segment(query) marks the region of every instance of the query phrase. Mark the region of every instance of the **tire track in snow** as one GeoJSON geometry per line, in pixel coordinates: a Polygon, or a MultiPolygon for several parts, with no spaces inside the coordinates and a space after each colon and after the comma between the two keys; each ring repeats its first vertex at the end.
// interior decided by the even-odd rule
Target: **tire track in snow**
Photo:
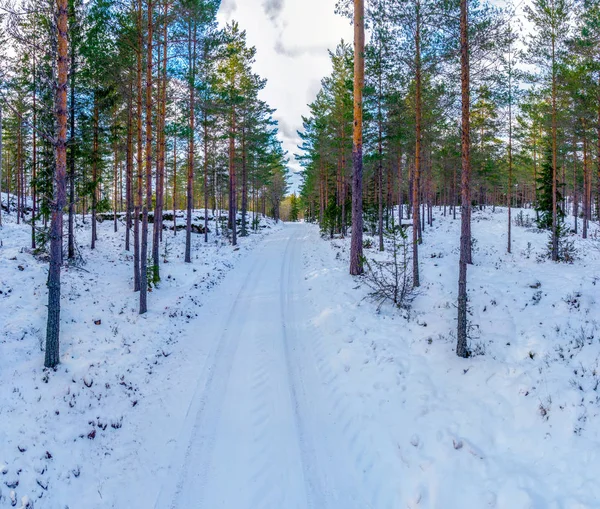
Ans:
{"type": "MultiPolygon", "coordinates": [[[[174,509],[178,507],[178,500],[188,479],[189,471],[186,467],[192,454],[203,457],[207,460],[201,464],[205,467],[195,475],[201,489],[206,480],[206,471],[208,467],[208,458],[214,443],[216,423],[218,419],[213,416],[219,412],[219,404],[225,391],[229,373],[234,359],[239,337],[232,334],[229,325],[240,307],[240,299],[244,293],[258,278],[259,271],[255,270],[261,259],[256,257],[243,284],[234,299],[224,321],[224,329],[219,339],[215,340],[198,380],[197,387],[185,420],[180,443],[184,448],[178,447],[174,455],[174,460],[168,469],[172,475],[175,469],[182,474],[177,483],[173,486],[163,487],[157,498],[155,509],[163,509],[167,507],[174,509]],[[212,422],[211,431],[204,431],[206,422],[212,422]],[[214,418],[209,419],[209,415],[214,418]]],[[[261,268],[267,263],[262,261],[261,268]]]]}
{"type": "Polygon", "coordinates": [[[287,324],[291,321],[295,325],[294,320],[287,320],[291,310],[290,301],[290,293],[293,287],[291,275],[290,250],[293,244],[294,237],[290,236],[286,248],[280,276],[280,309],[282,329],[282,339],[288,379],[288,384],[294,415],[295,424],[302,460],[302,464],[307,494],[308,508],[324,508],[324,494],[320,479],[323,479],[315,470],[318,464],[315,451],[305,424],[306,407],[301,410],[299,396],[302,397],[303,402],[307,401],[305,390],[301,374],[297,374],[298,364],[292,363],[292,351],[290,345],[290,331],[287,324]]]}
{"type": "MultiPolygon", "coordinates": [[[[394,471],[391,461],[386,460],[385,456],[396,451],[379,451],[374,447],[377,442],[376,437],[385,430],[375,429],[375,423],[370,421],[358,412],[356,408],[360,401],[350,399],[343,388],[343,381],[332,368],[331,361],[337,357],[338,345],[334,339],[338,332],[325,325],[325,330],[314,322],[320,311],[312,302],[313,311],[306,321],[308,323],[306,336],[310,341],[309,353],[311,353],[316,367],[316,376],[321,380],[327,396],[328,405],[333,411],[333,418],[343,438],[338,437],[339,447],[350,452],[348,460],[354,463],[354,481],[361,487],[367,502],[362,507],[370,507],[380,509],[396,509],[400,501],[400,494],[394,486],[390,486],[390,480],[394,478],[390,473],[394,471]]],[[[319,267],[331,267],[331,261],[325,259],[321,256],[318,262],[319,267]]],[[[308,246],[311,242],[304,242],[302,246],[308,246]]]]}
{"type": "Polygon", "coordinates": [[[298,321],[298,315],[304,318],[307,300],[303,294],[298,292],[298,284],[303,273],[301,262],[298,258],[301,252],[300,243],[304,244],[305,236],[297,234],[287,249],[291,251],[285,277],[281,278],[281,284],[287,283],[287,291],[282,293],[282,320],[284,324],[284,336],[289,373],[291,377],[290,387],[296,387],[297,419],[304,456],[305,473],[309,492],[309,507],[339,509],[368,509],[373,507],[364,495],[361,485],[363,480],[351,470],[346,445],[340,439],[339,421],[331,418],[332,401],[323,390],[325,386],[316,367],[316,359],[311,345],[315,331],[306,327],[306,320],[298,321]],[[302,304],[301,312],[298,313],[299,300],[302,304]]]}
{"type": "Polygon", "coordinates": [[[269,242],[249,261],[241,289],[219,294],[219,299],[236,295],[228,309],[214,308],[215,319],[207,330],[215,332],[214,345],[206,360],[169,475],[178,477],[167,489],[163,489],[155,505],[156,509],[192,507],[203,509],[382,509],[390,507],[383,482],[391,476],[378,464],[379,454],[369,450],[371,431],[356,409],[356,403],[341,390],[341,381],[328,363],[336,354],[325,349],[323,335],[314,324],[305,288],[299,285],[303,271],[300,257],[308,229],[304,226],[290,227],[269,242]]]}
{"type": "Polygon", "coordinates": [[[282,325],[277,309],[282,298],[282,289],[276,263],[288,264],[283,239],[279,236],[266,244],[262,254],[255,255],[262,260],[252,266],[252,276],[247,278],[228,314],[228,325],[213,326],[214,330],[222,332],[216,351],[209,356],[213,364],[207,381],[199,383],[195,406],[190,432],[182,436],[181,442],[188,444],[176,463],[180,479],[173,491],[165,491],[154,507],[158,509],[184,507],[242,509],[305,509],[308,505],[299,444],[295,427],[289,383],[281,335],[282,325]]]}
{"type": "Polygon", "coordinates": [[[278,413],[283,411],[286,403],[278,393],[281,384],[276,375],[277,367],[280,360],[276,357],[275,341],[269,341],[266,335],[258,331],[253,335],[253,371],[251,389],[255,399],[251,409],[253,431],[252,468],[249,478],[251,488],[250,507],[258,509],[267,509],[281,507],[286,507],[285,472],[280,463],[275,460],[286,446],[277,431],[278,425],[277,417],[278,413]]]}

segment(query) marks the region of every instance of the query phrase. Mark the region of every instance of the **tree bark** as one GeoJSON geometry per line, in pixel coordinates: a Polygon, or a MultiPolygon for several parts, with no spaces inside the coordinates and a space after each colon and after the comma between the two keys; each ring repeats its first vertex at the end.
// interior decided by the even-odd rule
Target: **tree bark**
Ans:
{"type": "Polygon", "coordinates": [[[363,261],[363,226],[362,193],[363,165],[363,99],[364,77],[364,47],[365,43],[364,22],[364,0],[354,0],[354,110],[353,143],[352,155],[353,159],[352,200],[352,229],[351,236],[350,275],[359,275],[364,272],[363,261]]]}
{"type": "Polygon", "coordinates": [[[583,136],[582,134],[583,154],[583,178],[584,176],[583,211],[584,215],[583,220],[582,238],[586,239],[588,231],[591,212],[591,172],[589,166],[588,147],[585,121],[582,118],[583,136]]]}
{"type": "Polygon", "coordinates": [[[190,106],[189,127],[190,131],[189,136],[188,166],[187,181],[187,213],[186,236],[185,259],[185,263],[191,263],[191,231],[193,200],[194,153],[195,129],[195,75],[196,53],[196,22],[190,22],[188,33],[188,63],[190,76],[189,77],[189,98],[190,106]]]}
{"type": "Polygon", "coordinates": [[[383,124],[382,113],[382,96],[383,92],[382,88],[382,52],[380,46],[379,51],[379,60],[378,64],[379,68],[378,73],[378,224],[379,246],[379,251],[384,251],[383,220],[383,133],[382,122],[383,124]]]}
{"type": "Polygon", "coordinates": [[[18,114],[17,119],[17,136],[16,159],[16,180],[17,202],[17,224],[20,224],[20,222],[23,212],[22,195],[23,197],[22,182],[23,161],[22,134],[22,118],[21,114],[18,114]]]}
{"type": "Polygon", "coordinates": [[[140,291],[141,283],[141,276],[140,263],[141,259],[140,246],[140,214],[143,196],[143,144],[142,105],[143,101],[142,80],[143,76],[142,71],[143,29],[143,21],[142,0],[138,0],[138,12],[137,27],[138,31],[137,64],[136,76],[137,80],[136,110],[137,116],[137,189],[134,212],[134,291],[140,291]]]}
{"type": "Polygon", "coordinates": [[[242,194],[241,203],[242,213],[241,236],[247,236],[247,213],[248,199],[247,192],[248,194],[247,169],[247,159],[246,146],[245,127],[242,130],[242,194]]]}
{"type": "Polygon", "coordinates": [[[133,142],[132,101],[133,87],[131,86],[128,100],[127,125],[126,158],[126,228],[125,247],[126,251],[130,251],[130,241],[132,221],[133,195],[132,197],[133,175],[133,142]]]}
{"type": "Polygon", "coordinates": [[[237,246],[237,225],[236,220],[237,212],[236,208],[237,204],[236,175],[235,160],[235,144],[236,122],[236,112],[234,107],[231,108],[231,126],[229,136],[229,228],[231,229],[232,237],[232,245],[237,246]]]}
{"type": "Polygon", "coordinates": [[[154,176],[155,180],[154,184],[155,194],[154,212],[152,226],[152,282],[158,282],[160,275],[159,254],[160,232],[160,204],[161,156],[162,144],[161,142],[163,134],[162,125],[162,78],[161,74],[162,62],[161,45],[166,41],[159,41],[157,44],[157,73],[156,84],[158,99],[156,125],[156,143],[157,147],[156,162],[156,167],[154,176]]]}
{"type": "Polygon", "coordinates": [[[152,0],[148,0],[147,9],[148,24],[147,35],[146,88],[146,140],[145,153],[146,185],[146,198],[143,204],[142,215],[141,263],[140,264],[141,277],[140,286],[140,300],[139,313],[144,315],[147,311],[147,298],[148,286],[147,267],[148,245],[148,215],[149,209],[152,205],[152,143],[153,139],[152,124],[152,95],[153,77],[152,73],[153,65],[153,4],[152,0]]]}
{"type": "Polygon", "coordinates": [[[467,0],[460,0],[460,36],[461,58],[461,86],[462,108],[461,157],[462,166],[461,185],[461,228],[458,297],[457,344],[457,355],[464,358],[469,356],[467,341],[467,267],[471,243],[470,226],[470,207],[471,203],[470,188],[470,75],[468,29],[468,11],[467,0]]]}
{"type": "Polygon", "coordinates": [[[552,55],[552,82],[551,115],[552,119],[551,124],[552,150],[552,250],[551,255],[553,261],[558,261],[558,229],[557,206],[557,150],[558,152],[557,142],[557,77],[555,49],[556,43],[556,35],[553,28],[551,49],[552,55]]]}
{"type": "MultiPolygon", "coordinates": [[[[512,102],[513,98],[512,91],[512,56],[509,52],[509,74],[508,78],[509,96],[509,129],[508,152],[509,165],[508,174],[507,206],[508,208],[508,230],[507,251],[510,255],[512,248],[512,221],[511,217],[512,213],[512,190],[513,168],[512,136],[512,102]]],[[[509,50],[512,50],[512,45],[509,50]]]]}
{"type": "Polygon", "coordinates": [[[578,232],[578,212],[579,200],[578,196],[577,173],[577,147],[575,139],[575,136],[573,136],[573,197],[573,207],[574,227],[574,231],[576,235],[578,232]]]}
{"type": "Polygon", "coordinates": [[[205,243],[208,243],[208,100],[205,100],[204,109],[204,122],[203,120],[204,128],[204,176],[203,188],[204,200],[204,239],[205,243]]]}
{"type": "Polygon", "coordinates": [[[597,208],[597,218],[600,222],[600,74],[599,72],[598,81],[598,94],[597,103],[598,101],[597,110],[597,123],[596,127],[597,135],[597,196],[596,200],[597,208]]]}
{"type": "Polygon", "coordinates": [[[92,194],[91,199],[92,203],[91,215],[92,213],[91,222],[92,233],[91,244],[91,250],[95,249],[95,243],[97,239],[97,227],[96,214],[97,204],[98,182],[99,139],[99,108],[96,91],[94,91],[93,108],[93,140],[92,163],[92,194]]]}
{"type": "Polygon", "coordinates": [[[119,163],[117,137],[116,135],[117,131],[117,114],[116,107],[113,116],[113,209],[113,229],[115,233],[118,231],[118,222],[117,218],[118,210],[118,190],[119,178],[118,180],[119,163]]]}
{"type": "Polygon", "coordinates": [[[67,114],[68,46],[68,0],[57,0],[57,69],[58,75],[55,102],[55,113],[57,124],[57,135],[55,148],[56,168],[55,166],[53,199],[51,203],[50,252],[50,264],[48,278],[48,312],[46,338],[45,367],[54,368],[60,361],[59,343],[60,329],[60,313],[62,246],[63,209],[66,204],[66,154],[67,132],[67,114]]]}
{"type": "Polygon", "coordinates": [[[33,55],[33,103],[32,107],[33,111],[32,142],[32,205],[31,228],[31,243],[32,249],[36,250],[36,235],[37,193],[37,99],[36,66],[36,51],[34,48],[33,55]]]}
{"type": "Polygon", "coordinates": [[[156,178],[156,203],[154,215],[153,232],[153,277],[155,283],[160,281],[160,262],[159,249],[162,238],[163,225],[164,187],[165,162],[166,142],[165,128],[166,122],[166,106],[167,98],[166,94],[167,82],[168,19],[168,11],[169,5],[167,0],[163,1],[162,65],[161,69],[159,64],[160,79],[158,81],[159,100],[158,129],[157,137],[158,149],[157,171],[156,178]]]}
{"type": "MultiPolygon", "coordinates": [[[[74,229],[75,223],[75,152],[76,148],[75,139],[75,111],[76,107],[75,102],[75,78],[76,71],[75,48],[72,44],[70,53],[71,59],[70,79],[71,83],[70,90],[70,134],[69,165],[69,201],[68,224],[68,259],[72,261],[75,257],[75,233],[74,229]]],[[[72,21],[75,21],[75,10],[72,6],[71,15],[72,21]]]]}
{"type": "Polygon", "coordinates": [[[175,135],[173,139],[173,199],[173,215],[174,235],[176,235],[177,229],[177,218],[176,214],[177,210],[177,136],[175,135]]]}
{"type": "Polygon", "coordinates": [[[416,8],[415,54],[415,145],[415,158],[413,172],[412,202],[413,216],[412,238],[413,256],[413,287],[420,287],[418,245],[421,241],[420,228],[421,228],[419,212],[420,173],[421,159],[421,133],[422,113],[421,109],[422,105],[422,75],[421,52],[421,37],[420,2],[416,1],[416,8]]]}
{"type": "Polygon", "coordinates": [[[398,159],[398,193],[399,215],[399,222],[400,226],[402,225],[403,215],[404,215],[403,210],[403,180],[402,157],[402,152],[400,148],[398,159]]]}

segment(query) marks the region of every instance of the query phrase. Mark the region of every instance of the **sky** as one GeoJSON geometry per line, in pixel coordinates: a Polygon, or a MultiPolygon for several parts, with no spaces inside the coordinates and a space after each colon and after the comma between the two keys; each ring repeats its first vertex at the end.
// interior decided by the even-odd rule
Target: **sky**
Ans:
{"type": "MultiPolygon", "coordinates": [[[[300,141],[297,131],[302,129],[302,115],[308,115],[308,104],[314,100],[320,88],[321,79],[331,72],[328,49],[334,49],[341,39],[352,42],[353,37],[351,21],[334,14],[335,0],[223,0],[217,19],[222,24],[232,20],[238,21],[241,28],[246,30],[248,44],[257,48],[255,72],[268,80],[266,88],[262,92],[261,98],[277,111],[274,118],[279,122],[280,137],[289,155],[290,161],[289,165],[292,172],[298,172],[301,168],[293,156],[300,141]]],[[[297,191],[300,180],[298,176],[290,178],[291,191],[297,191]]]]}

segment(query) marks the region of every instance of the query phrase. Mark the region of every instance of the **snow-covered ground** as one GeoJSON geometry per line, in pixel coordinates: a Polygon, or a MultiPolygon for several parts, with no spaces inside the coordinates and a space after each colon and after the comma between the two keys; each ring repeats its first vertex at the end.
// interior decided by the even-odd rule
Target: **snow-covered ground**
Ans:
{"type": "MultiPolygon", "coordinates": [[[[346,277],[349,239],[330,241],[331,250],[307,254],[311,294],[321,313],[314,318],[325,337],[321,347],[337,391],[343,395],[343,406],[352,408],[364,441],[349,436],[366,483],[373,484],[371,507],[500,508],[600,508],[600,396],[599,389],[600,331],[595,310],[600,281],[600,244],[597,225],[592,225],[591,239],[572,238],[581,258],[570,265],[539,260],[545,253],[549,234],[513,225],[513,255],[506,254],[506,209],[473,211],[474,263],[468,270],[472,348],[481,354],[464,361],[454,355],[460,219],[443,218],[436,208],[434,227],[426,230],[420,251],[422,287],[407,320],[389,307],[374,315],[372,302],[360,301],[366,292],[346,277]]],[[[366,257],[376,257],[375,248],[366,251],[366,257]]],[[[534,217],[533,210],[522,213],[534,217]]]]}
{"type": "MultiPolygon", "coordinates": [[[[29,229],[5,217],[0,253],[0,488],[4,497],[0,507],[10,507],[9,491],[32,498],[37,508],[90,508],[361,509],[433,508],[572,509],[600,507],[599,388],[600,330],[593,311],[600,277],[600,242],[596,225],[589,240],[573,239],[581,257],[572,264],[557,264],[537,258],[545,249],[548,234],[513,226],[513,255],[506,255],[506,209],[473,211],[474,265],[468,268],[472,346],[478,354],[465,361],[454,356],[455,342],[459,223],[435,210],[434,228],[426,229],[421,254],[421,291],[408,315],[386,305],[377,313],[375,304],[364,298],[369,290],[347,274],[349,239],[323,240],[313,224],[287,224],[243,240],[239,252],[212,237],[207,247],[194,235],[194,264],[182,264],[182,234],[170,242],[161,287],[150,294],[150,314],[137,316],[137,296],[131,292],[131,261],[122,248],[122,232],[113,235],[111,222],[102,223],[97,253],[82,247],[85,268],[64,270],[63,361],[56,372],[44,373],[40,348],[45,318],[45,265],[27,253],[29,229]]],[[[88,226],[82,226],[77,238],[87,244],[88,226]]],[[[377,257],[376,249],[367,249],[367,257],[377,257]]]]}
{"type": "MultiPolygon", "coordinates": [[[[172,438],[184,414],[195,383],[197,364],[211,347],[211,339],[202,334],[204,324],[196,317],[212,296],[211,290],[271,232],[281,227],[266,219],[261,220],[261,233],[240,239],[240,249],[233,249],[224,238],[214,236],[214,224],[209,222],[209,244],[204,244],[204,236],[192,234],[192,265],[183,263],[185,232],[164,231],[162,283],[149,294],[149,314],[138,315],[138,295],[132,292],[132,257],[124,248],[124,229],[121,223],[116,235],[111,220],[99,224],[97,251],[89,250],[90,230],[89,216],[85,226],[78,217],[77,238],[84,264],[80,268],[65,266],[62,279],[61,364],[55,372],[43,369],[43,357],[47,296],[46,285],[47,263],[37,259],[30,253],[30,226],[15,224],[15,215],[3,213],[0,231],[0,445],[0,507],[10,507],[13,495],[19,508],[25,496],[39,509],[145,507],[136,503],[137,492],[157,482],[152,473],[156,466],[169,461],[168,439],[172,438]]],[[[194,216],[203,217],[203,211],[195,211],[194,216]]]]}

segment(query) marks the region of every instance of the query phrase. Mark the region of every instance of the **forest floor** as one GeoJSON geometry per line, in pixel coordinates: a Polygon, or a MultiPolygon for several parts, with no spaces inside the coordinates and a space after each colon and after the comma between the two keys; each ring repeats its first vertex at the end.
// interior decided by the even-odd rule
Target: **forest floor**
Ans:
{"type": "MultiPolygon", "coordinates": [[[[600,242],[595,225],[589,240],[572,237],[580,257],[571,264],[554,264],[544,258],[548,235],[533,228],[513,227],[513,255],[506,254],[506,209],[473,212],[474,265],[469,267],[471,345],[476,355],[465,361],[454,356],[459,222],[435,209],[434,227],[426,230],[421,248],[421,289],[409,313],[368,301],[366,287],[348,275],[349,239],[323,240],[313,224],[285,224],[243,240],[239,252],[212,236],[207,247],[195,236],[194,264],[186,266],[179,257],[183,235],[173,242],[160,288],[150,293],[150,313],[142,318],[136,313],[137,299],[130,289],[131,261],[108,222],[101,224],[99,250],[82,249],[86,270],[65,270],[62,365],[51,374],[42,370],[46,265],[27,253],[28,228],[5,219],[0,250],[0,388],[0,507],[10,507],[10,490],[32,499],[38,508],[160,508],[255,509],[540,508],[573,509],[600,507],[600,415],[600,326],[593,311],[600,279],[600,242]]],[[[89,235],[89,225],[81,227],[80,242],[89,235]]],[[[367,259],[381,256],[373,249],[367,249],[367,259]]]]}

